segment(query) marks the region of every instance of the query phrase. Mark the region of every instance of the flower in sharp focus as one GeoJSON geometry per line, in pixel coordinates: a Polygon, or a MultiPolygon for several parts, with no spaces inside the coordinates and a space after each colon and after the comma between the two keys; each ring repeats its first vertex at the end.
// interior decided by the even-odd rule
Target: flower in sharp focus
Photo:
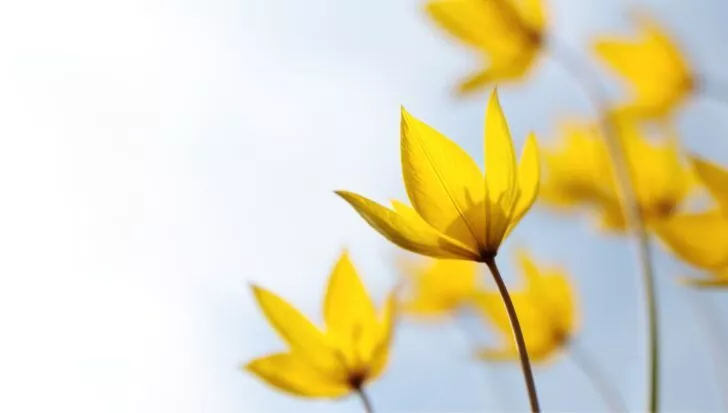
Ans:
{"type": "Polygon", "coordinates": [[[388,362],[390,341],[393,333],[395,310],[394,293],[390,294],[380,315],[376,310],[346,252],[344,252],[332,271],[322,310],[327,330],[322,331],[298,311],[281,298],[269,291],[257,286],[252,287],[257,302],[268,321],[289,347],[287,351],[268,355],[254,360],[246,365],[245,369],[273,387],[297,396],[316,398],[335,398],[344,396],[359,389],[381,375],[388,362]]]}
{"type": "Polygon", "coordinates": [[[634,95],[632,100],[619,109],[624,113],[642,119],[652,119],[657,120],[669,117],[686,99],[694,91],[696,82],[692,71],[687,61],[677,46],[656,22],[643,13],[635,12],[632,17],[641,30],[637,38],[629,39],[610,37],[605,37],[597,40],[594,45],[595,53],[605,64],[629,83],[634,95]]]}
{"type": "MultiPolygon", "coordinates": [[[[540,269],[525,251],[520,251],[517,256],[520,269],[526,281],[525,288],[510,293],[522,328],[529,355],[534,362],[544,362],[550,359],[565,347],[578,328],[579,322],[575,293],[564,271],[556,268],[540,269]]],[[[501,345],[494,347],[487,347],[479,350],[479,357],[491,361],[503,361],[518,360],[518,352],[512,337],[510,323],[499,294],[495,291],[489,291],[480,294],[477,303],[484,317],[495,329],[501,337],[501,345]]]]}
{"type": "MultiPolygon", "coordinates": [[[[549,150],[544,150],[545,176],[542,186],[542,201],[548,205],[569,210],[581,207],[586,207],[596,212],[602,228],[613,232],[625,232],[626,224],[618,189],[608,151],[598,129],[593,125],[572,123],[563,129],[561,146],[549,150]]],[[[682,161],[678,140],[672,136],[657,142],[652,142],[640,133],[638,125],[624,117],[612,117],[615,130],[624,148],[629,167],[638,204],[644,220],[649,224],[673,215],[680,204],[688,198],[695,186],[695,180],[691,169],[682,161]]]]}
{"type": "Polygon", "coordinates": [[[542,48],[546,20],[542,0],[431,0],[426,5],[426,12],[435,23],[454,37],[480,53],[485,60],[484,68],[462,80],[458,86],[458,92],[462,94],[479,90],[494,82],[515,81],[524,78],[533,66],[542,48]]]}
{"type": "Polygon", "coordinates": [[[674,215],[655,226],[656,232],[661,241],[677,256],[693,266],[707,270],[718,276],[726,276],[728,267],[728,170],[706,160],[692,157],[691,162],[698,178],[715,200],[715,206],[707,211],[697,212],[686,212],[674,215]]]}
{"type": "Polygon", "coordinates": [[[396,245],[413,252],[437,258],[450,258],[483,262],[495,256],[502,242],[531,207],[537,196],[540,171],[535,137],[531,134],[526,141],[520,164],[517,166],[511,135],[499,102],[497,93],[494,89],[486,111],[485,134],[485,177],[473,159],[455,143],[402,109],[401,130],[401,158],[405,187],[413,207],[394,201],[394,209],[390,209],[355,193],[344,191],[337,191],[372,227],[396,245]]]}
{"type": "Polygon", "coordinates": [[[478,281],[477,266],[474,261],[437,259],[405,260],[403,259],[399,261],[400,272],[404,279],[409,293],[401,302],[401,311],[413,316],[424,317],[452,316],[460,310],[472,304],[476,293],[483,288],[478,281]]]}

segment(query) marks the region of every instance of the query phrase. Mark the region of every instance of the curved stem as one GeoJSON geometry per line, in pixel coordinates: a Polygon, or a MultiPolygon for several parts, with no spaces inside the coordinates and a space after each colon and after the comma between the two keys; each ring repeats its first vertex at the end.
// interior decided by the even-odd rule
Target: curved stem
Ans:
{"type": "Polygon", "coordinates": [[[594,388],[601,396],[611,412],[623,412],[627,411],[626,405],[616,389],[612,386],[610,382],[595,360],[585,351],[574,343],[571,343],[569,347],[569,354],[570,358],[581,372],[590,380],[594,388]]]}
{"type": "Polygon", "coordinates": [[[365,413],[374,413],[374,411],[370,400],[367,394],[362,387],[360,387],[356,389],[356,393],[357,393],[362,403],[364,410],[365,413]]]}
{"type": "Polygon", "coordinates": [[[533,412],[540,412],[540,408],[535,383],[525,342],[519,321],[513,304],[503,279],[493,257],[485,258],[485,263],[488,267],[496,283],[504,305],[507,312],[516,344],[525,381],[528,393],[531,410],[533,412]]]}
{"type": "Polygon", "coordinates": [[[599,115],[605,141],[614,166],[617,183],[623,203],[625,217],[636,244],[639,268],[644,289],[648,328],[648,349],[649,359],[648,366],[649,384],[647,412],[657,412],[659,405],[659,357],[658,306],[656,294],[649,239],[647,234],[633,185],[632,173],[621,140],[616,132],[611,118],[608,114],[607,99],[603,95],[600,84],[593,76],[590,70],[582,65],[578,59],[573,56],[569,49],[556,42],[551,42],[552,57],[578,82],[593,104],[599,115]]]}

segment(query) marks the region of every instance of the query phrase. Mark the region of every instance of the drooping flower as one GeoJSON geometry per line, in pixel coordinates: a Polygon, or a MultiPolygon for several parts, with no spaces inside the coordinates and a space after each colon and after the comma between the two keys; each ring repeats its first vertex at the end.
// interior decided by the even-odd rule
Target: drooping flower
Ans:
{"type": "MultiPolygon", "coordinates": [[[[573,123],[564,127],[561,146],[545,151],[545,176],[542,188],[542,199],[545,204],[568,210],[581,207],[586,207],[596,212],[602,229],[623,233],[626,229],[626,222],[613,169],[606,146],[596,126],[573,123]]],[[[649,224],[673,215],[680,204],[688,198],[695,186],[695,180],[691,170],[682,160],[677,139],[672,136],[658,142],[652,142],[642,135],[636,124],[624,117],[613,118],[616,133],[624,148],[630,170],[637,201],[644,220],[649,224]]]]}
{"type": "Polygon", "coordinates": [[[442,317],[451,316],[473,304],[474,297],[483,288],[478,281],[477,266],[474,261],[439,259],[425,259],[416,261],[412,260],[400,260],[400,271],[406,281],[410,294],[404,298],[401,306],[402,312],[417,317],[442,317]]]}
{"type": "Polygon", "coordinates": [[[374,380],[381,375],[387,365],[395,318],[395,297],[391,293],[380,315],[376,310],[346,252],[344,252],[333,269],[325,296],[323,312],[326,330],[322,331],[297,310],[277,295],[258,286],[251,286],[258,304],[268,321],[290,348],[286,351],[269,355],[254,360],[246,365],[245,369],[273,387],[293,395],[314,398],[338,398],[362,389],[364,385],[374,380]]]}
{"type": "Polygon", "coordinates": [[[655,226],[656,232],[663,243],[676,255],[686,262],[696,267],[701,268],[722,276],[728,266],[728,170],[708,161],[692,157],[691,162],[698,178],[715,200],[716,205],[707,211],[680,213],[660,222],[655,226]]]}
{"type": "Polygon", "coordinates": [[[430,0],[426,5],[426,11],[435,23],[459,41],[467,45],[479,53],[485,61],[484,68],[462,80],[458,86],[458,92],[462,94],[476,91],[497,82],[522,80],[535,64],[543,46],[543,33],[547,24],[542,0],[430,0]]]}
{"type": "Polygon", "coordinates": [[[475,161],[454,142],[402,109],[401,132],[401,155],[404,184],[413,207],[394,201],[394,209],[390,209],[355,193],[344,191],[337,191],[372,227],[396,245],[413,252],[437,258],[460,259],[483,262],[494,257],[503,241],[531,207],[537,196],[540,172],[535,138],[532,133],[526,141],[519,167],[517,167],[511,136],[495,90],[493,90],[486,112],[485,133],[485,177],[475,161]]]}
{"type": "MultiPolygon", "coordinates": [[[[510,293],[522,328],[529,355],[534,362],[545,362],[564,349],[579,327],[579,321],[575,293],[565,272],[559,268],[540,269],[526,251],[520,251],[517,256],[520,269],[527,284],[521,289],[510,293]]],[[[508,317],[500,300],[500,295],[494,291],[488,291],[480,294],[477,303],[483,315],[501,337],[501,344],[494,347],[484,347],[478,352],[482,358],[491,361],[509,361],[518,359],[518,351],[513,341],[508,317]]]]}
{"type": "Polygon", "coordinates": [[[657,23],[644,13],[633,12],[633,19],[640,29],[639,36],[631,39],[604,37],[597,40],[593,45],[598,57],[629,84],[633,92],[633,97],[629,102],[622,105],[619,110],[625,114],[642,119],[662,120],[672,115],[695,90],[697,82],[690,66],[683,54],[675,43],[657,23]]]}

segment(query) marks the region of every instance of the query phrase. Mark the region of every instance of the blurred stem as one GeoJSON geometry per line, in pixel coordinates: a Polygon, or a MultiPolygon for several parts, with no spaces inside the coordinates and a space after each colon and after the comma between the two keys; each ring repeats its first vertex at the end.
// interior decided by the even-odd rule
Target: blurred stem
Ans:
{"type": "Polygon", "coordinates": [[[576,55],[560,42],[552,40],[550,45],[552,58],[578,82],[594,106],[600,119],[600,123],[607,148],[614,166],[618,189],[622,198],[625,218],[636,244],[638,261],[645,297],[645,309],[647,314],[648,332],[648,372],[649,378],[647,412],[657,412],[659,405],[659,357],[658,306],[655,288],[654,275],[651,259],[651,248],[633,185],[632,173],[621,140],[614,129],[612,118],[608,111],[607,100],[603,94],[600,84],[588,67],[584,66],[576,55]]]}
{"type": "Polygon", "coordinates": [[[362,403],[364,410],[365,413],[374,413],[373,407],[367,394],[362,387],[358,387],[356,391],[362,403]]]}
{"type": "Polygon", "coordinates": [[[723,406],[722,411],[728,411],[728,377],[725,372],[728,367],[728,361],[724,353],[725,344],[726,342],[720,333],[722,331],[722,327],[716,313],[715,308],[710,305],[709,297],[697,297],[698,292],[689,289],[683,291],[693,310],[698,321],[698,326],[702,332],[705,340],[709,347],[709,351],[712,356],[712,363],[719,389],[723,406]]]}
{"type": "Polygon", "coordinates": [[[504,281],[495,262],[494,257],[487,257],[484,262],[488,267],[496,283],[504,305],[507,312],[516,344],[525,381],[528,393],[531,410],[533,413],[540,412],[540,408],[535,383],[525,342],[519,321],[512,301],[504,281]]]}
{"type": "Polygon", "coordinates": [[[610,411],[618,413],[627,411],[626,405],[616,389],[612,386],[610,382],[595,360],[592,356],[573,341],[569,346],[569,355],[571,359],[577,367],[591,382],[596,391],[599,393],[610,411]]]}

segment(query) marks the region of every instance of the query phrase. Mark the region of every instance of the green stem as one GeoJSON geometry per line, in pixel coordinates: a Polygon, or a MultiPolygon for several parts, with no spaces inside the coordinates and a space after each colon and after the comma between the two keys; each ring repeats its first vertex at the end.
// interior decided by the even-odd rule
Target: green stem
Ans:
{"type": "Polygon", "coordinates": [[[558,42],[552,41],[551,45],[553,59],[578,82],[593,104],[600,118],[600,122],[607,148],[613,163],[619,190],[628,227],[636,244],[639,269],[644,289],[645,309],[647,314],[648,332],[648,395],[647,412],[657,412],[659,405],[659,353],[658,306],[655,288],[654,275],[651,258],[651,250],[649,240],[638,202],[636,198],[631,169],[621,140],[614,129],[612,120],[608,114],[608,101],[603,95],[600,84],[593,76],[590,70],[581,64],[579,60],[573,56],[569,49],[563,46],[558,42]]]}
{"type": "Polygon", "coordinates": [[[535,383],[525,342],[522,330],[513,304],[504,281],[495,262],[494,256],[485,259],[485,263],[488,267],[496,283],[504,305],[508,315],[519,356],[530,403],[531,411],[535,413],[540,412],[540,408],[535,383]]]}
{"type": "Polygon", "coordinates": [[[595,360],[584,350],[572,342],[569,347],[569,356],[574,363],[591,382],[596,391],[599,393],[610,411],[618,413],[627,411],[626,405],[616,389],[612,385],[604,373],[599,367],[595,360]]]}
{"type": "Polygon", "coordinates": [[[364,410],[365,413],[374,413],[374,411],[370,400],[367,394],[362,387],[360,387],[356,389],[356,393],[357,393],[362,403],[364,410]]]}

